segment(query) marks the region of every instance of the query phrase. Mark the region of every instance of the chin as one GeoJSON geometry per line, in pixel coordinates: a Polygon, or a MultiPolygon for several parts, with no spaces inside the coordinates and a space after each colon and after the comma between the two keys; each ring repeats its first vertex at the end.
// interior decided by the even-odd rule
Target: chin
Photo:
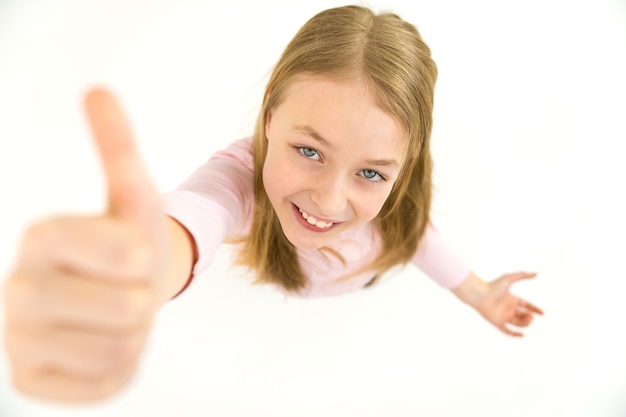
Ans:
{"type": "Polygon", "coordinates": [[[295,232],[292,230],[286,233],[283,228],[283,232],[288,241],[298,249],[307,250],[316,250],[321,248],[327,245],[332,239],[337,234],[335,233],[326,235],[314,236],[307,236],[307,232],[303,233],[295,232]]]}
{"type": "Polygon", "coordinates": [[[285,235],[288,241],[295,247],[302,250],[316,250],[326,246],[330,239],[324,239],[323,241],[319,239],[304,239],[301,237],[292,237],[285,235]]]}

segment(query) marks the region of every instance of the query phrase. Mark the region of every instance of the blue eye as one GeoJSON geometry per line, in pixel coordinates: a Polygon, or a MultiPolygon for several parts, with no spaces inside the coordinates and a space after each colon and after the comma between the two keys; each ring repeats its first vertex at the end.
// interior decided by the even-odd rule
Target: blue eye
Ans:
{"type": "Polygon", "coordinates": [[[319,155],[317,151],[314,149],[307,147],[298,147],[299,152],[305,157],[311,159],[319,159],[319,155]]]}
{"type": "Polygon", "coordinates": [[[376,171],[368,169],[365,169],[361,171],[361,176],[365,177],[364,178],[373,182],[383,181],[386,179],[376,171]]]}

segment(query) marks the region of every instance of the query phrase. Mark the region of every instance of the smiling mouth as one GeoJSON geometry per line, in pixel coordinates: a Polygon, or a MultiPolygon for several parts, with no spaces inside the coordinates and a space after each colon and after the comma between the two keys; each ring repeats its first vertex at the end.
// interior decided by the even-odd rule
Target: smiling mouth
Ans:
{"type": "Polygon", "coordinates": [[[303,218],[311,225],[312,225],[320,229],[325,229],[331,227],[334,223],[330,222],[326,222],[319,220],[317,220],[314,216],[310,215],[306,212],[299,208],[298,209],[298,210],[303,218]]]}

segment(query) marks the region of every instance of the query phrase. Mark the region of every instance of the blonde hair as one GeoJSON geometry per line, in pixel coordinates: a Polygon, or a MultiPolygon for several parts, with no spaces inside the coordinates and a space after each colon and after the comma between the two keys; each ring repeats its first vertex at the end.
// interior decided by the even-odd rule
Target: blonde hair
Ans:
{"type": "Polygon", "coordinates": [[[258,282],[275,283],[290,291],[298,291],[307,285],[306,279],[299,266],[295,247],[285,237],[277,216],[264,189],[262,175],[267,149],[265,130],[268,113],[280,103],[291,80],[298,74],[319,75],[341,80],[364,79],[368,82],[378,105],[402,124],[407,139],[404,162],[399,175],[390,194],[374,222],[382,238],[382,250],[378,257],[361,270],[375,270],[378,276],[395,265],[407,263],[414,254],[429,221],[432,165],[429,142],[432,124],[433,99],[437,70],[429,49],[414,26],[392,13],[375,14],[369,9],[358,6],[344,6],[323,11],[312,18],[301,28],[286,48],[276,66],[266,87],[264,99],[253,138],[254,176],[254,208],[250,233],[243,242],[238,262],[256,270],[258,282]]]}

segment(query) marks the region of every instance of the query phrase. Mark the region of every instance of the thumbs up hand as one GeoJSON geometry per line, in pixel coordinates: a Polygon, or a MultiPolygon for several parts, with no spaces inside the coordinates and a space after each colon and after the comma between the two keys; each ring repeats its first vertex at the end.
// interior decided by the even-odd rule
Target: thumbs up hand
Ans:
{"type": "Polygon", "coordinates": [[[64,217],[49,219],[33,226],[25,233],[16,265],[6,282],[4,290],[4,303],[6,310],[5,341],[15,387],[25,394],[44,399],[68,402],[82,402],[98,400],[112,395],[126,385],[135,373],[157,308],[168,297],[163,281],[170,262],[167,221],[161,210],[160,199],[141,164],[134,145],[130,129],[122,111],[114,97],[104,90],[92,90],[86,97],[85,103],[87,115],[108,183],[108,209],[104,214],[91,217],[64,217]]]}

